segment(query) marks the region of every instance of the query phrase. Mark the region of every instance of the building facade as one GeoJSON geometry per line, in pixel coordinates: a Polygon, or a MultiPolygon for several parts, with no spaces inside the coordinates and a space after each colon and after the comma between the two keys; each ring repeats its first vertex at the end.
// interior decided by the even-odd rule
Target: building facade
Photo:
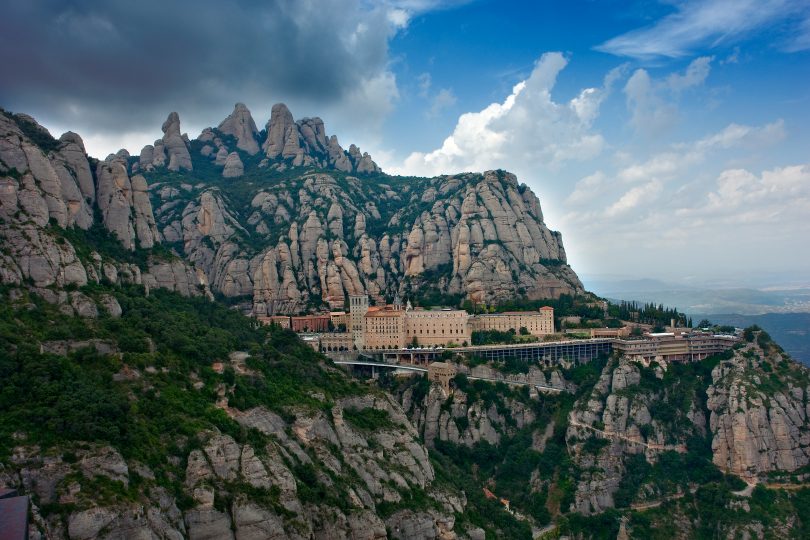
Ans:
{"type": "Polygon", "coordinates": [[[320,335],[320,349],[325,352],[342,351],[351,351],[353,347],[353,343],[352,334],[349,332],[328,332],[320,335]]]}
{"type": "Polygon", "coordinates": [[[364,319],[369,307],[369,300],[367,295],[350,295],[350,309],[349,318],[350,326],[349,330],[352,334],[354,345],[358,350],[364,349],[364,319]]]}
{"type": "Polygon", "coordinates": [[[256,317],[263,325],[275,324],[283,328],[287,329],[291,328],[291,322],[289,316],[279,315],[272,315],[274,316],[260,317],[256,317]]]}
{"type": "Polygon", "coordinates": [[[350,321],[350,315],[344,311],[331,311],[329,314],[332,325],[334,329],[338,329],[342,325],[345,330],[349,331],[351,322],[350,321]]]}
{"type": "Polygon", "coordinates": [[[517,333],[522,328],[526,328],[531,335],[540,337],[554,333],[554,309],[546,306],[537,311],[496,313],[476,315],[470,318],[472,330],[477,331],[485,331],[489,330],[506,331],[513,330],[517,333]]]}
{"type": "Polygon", "coordinates": [[[405,322],[406,344],[415,344],[419,346],[444,346],[452,344],[461,345],[471,343],[471,332],[469,322],[469,316],[465,310],[442,309],[435,310],[416,309],[406,310],[405,322]]]}
{"type": "Polygon", "coordinates": [[[365,350],[398,349],[406,346],[406,311],[388,306],[384,308],[370,308],[364,318],[364,346],[365,350]]]}
{"type": "Polygon", "coordinates": [[[696,361],[704,359],[709,356],[720,353],[734,346],[740,339],[733,336],[715,335],[709,333],[693,332],[694,333],[676,335],[669,333],[648,334],[644,338],[634,339],[615,339],[613,343],[614,350],[629,357],[640,357],[646,360],[683,361],[696,361]]]}
{"type": "Polygon", "coordinates": [[[294,332],[325,332],[329,330],[330,316],[325,314],[315,315],[297,316],[291,317],[291,327],[294,332]]]}
{"type": "Polygon", "coordinates": [[[457,372],[455,365],[443,362],[433,362],[428,367],[428,381],[439,383],[445,392],[449,394],[451,389],[450,382],[455,376],[457,372]]]}

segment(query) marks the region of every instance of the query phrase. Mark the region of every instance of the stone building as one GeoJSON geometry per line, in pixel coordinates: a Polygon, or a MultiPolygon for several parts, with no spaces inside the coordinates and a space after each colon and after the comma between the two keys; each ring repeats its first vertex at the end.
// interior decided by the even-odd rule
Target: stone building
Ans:
{"type": "Polygon", "coordinates": [[[416,309],[406,310],[405,324],[406,334],[406,342],[410,344],[415,342],[419,346],[445,346],[451,344],[461,345],[471,343],[471,332],[469,322],[469,316],[465,310],[455,310],[446,308],[425,310],[418,308],[416,309]]]}
{"type": "Polygon", "coordinates": [[[354,346],[359,350],[364,349],[364,318],[369,309],[369,302],[368,295],[350,295],[350,326],[349,330],[352,334],[354,342],[354,346]]]}
{"type": "Polygon", "coordinates": [[[298,332],[325,332],[329,330],[330,317],[326,314],[322,314],[320,315],[315,315],[297,316],[291,317],[291,326],[293,331],[298,332]]]}
{"type": "Polygon", "coordinates": [[[330,318],[333,328],[338,329],[342,325],[349,332],[351,322],[350,321],[350,315],[344,311],[331,311],[329,314],[330,318]]]}
{"type": "Polygon", "coordinates": [[[403,348],[406,344],[406,312],[401,309],[395,309],[393,305],[382,308],[370,308],[364,318],[364,344],[366,350],[403,348]]]}
{"type": "Polygon", "coordinates": [[[289,316],[277,315],[272,316],[261,316],[257,317],[258,321],[265,325],[275,324],[281,327],[287,329],[291,328],[291,322],[289,316]]]}
{"type": "Polygon", "coordinates": [[[489,330],[506,331],[513,330],[518,333],[521,328],[526,328],[531,335],[540,337],[554,333],[554,309],[545,305],[537,311],[509,312],[477,315],[470,318],[471,327],[473,331],[484,331],[489,330]]]}
{"type": "Polygon", "coordinates": [[[450,382],[455,376],[457,371],[455,365],[443,362],[433,362],[428,367],[428,380],[431,382],[436,382],[440,384],[447,394],[450,392],[450,382]]]}
{"type": "Polygon", "coordinates": [[[320,335],[320,347],[321,351],[329,352],[338,351],[351,351],[353,348],[353,340],[350,332],[328,332],[320,335]]]}

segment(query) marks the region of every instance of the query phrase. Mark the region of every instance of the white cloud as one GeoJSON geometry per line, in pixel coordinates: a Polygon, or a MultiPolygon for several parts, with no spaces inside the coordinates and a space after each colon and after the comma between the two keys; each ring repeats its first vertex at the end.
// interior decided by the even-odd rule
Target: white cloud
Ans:
{"type": "Polygon", "coordinates": [[[703,56],[696,59],[689,64],[684,74],[673,73],[667,77],[666,82],[669,89],[677,93],[692,87],[702,85],[708,76],[711,68],[711,63],[714,57],[703,56]]]}
{"type": "Polygon", "coordinates": [[[798,225],[806,229],[810,224],[806,218],[810,213],[810,164],[782,167],[764,171],[759,176],[745,169],[730,169],[722,171],[717,178],[715,189],[707,194],[701,205],[677,209],[677,216],[690,220],[701,227],[712,223],[738,226],[774,223],[784,225],[783,234],[787,234],[798,225]]]}
{"type": "Polygon", "coordinates": [[[598,171],[583,178],[577,182],[574,189],[565,202],[571,205],[580,205],[591,202],[599,196],[603,194],[607,185],[608,177],[602,171],[598,171]]]}
{"type": "Polygon", "coordinates": [[[648,205],[656,201],[663,189],[663,183],[659,180],[655,179],[647,183],[632,188],[625,193],[615,202],[607,208],[605,215],[610,218],[623,214],[642,205],[648,205]]]}
{"type": "MultiPolygon", "coordinates": [[[[740,41],[761,30],[800,17],[809,10],[806,0],[689,0],[675,4],[675,12],[644,28],[637,29],[611,39],[596,48],[601,51],[617,55],[645,59],[660,57],[683,57],[700,47],[715,47],[740,41]]],[[[809,35],[800,28],[791,30],[796,36],[785,45],[786,50],[801,50],[810,46],[810,38],[804,43],[809,35]]]]}
{"type": "Polygon", "coordinates": [[[645,69],[637,69],[628,80],[624,88],[627,106],[632,115],[631,123],[637,132],[647,134],[658,134],[668,129],[676,122],[678,114],[677,102],[681,93],[688,89],[702,86],[710,73],[713,57],[704,57],[695,58],[687,67],[683,73],[672,73],[660,81],[653,80],[645,69]]]}
{"type": "Polygon", "coordinates": [[[440,90],[433,98],[431,104],[428,114],[429,117],[436,117],[444,110],[456,104],[457,98],[451,89],[445,89],[440,90]]]}
{"type": "Polygon", "coordinates": [[[538,167],[554,168],[565,162],[591,159],[601,153],[604,143],[602,136],[591,129],[606,94],[617,77],[616,69],[610,72],[602,88],[586,88],[568,102],[555,102],[551,95],[558,75],[568,62],[561,53],[545,53],[537,62],[529,78],[515,85],[511,94],[502,103],[493,103],[478,112],[469,112],[460,116],[453,132],[438,149],[428,153],[415,152],[408,156],[403,164],[392,168],[395,173],[428,175],[495,168],[507,168],[519,172],[538,167]]]}
{"type": "MultiPolygon", "coordinates": [[[[710,162],[719,162],[727,152],[745,152],[752,148],[761,149],[780,141],[785,135],[783,122],[779,120],[759,127],[731,124],[722,130],[691,142],[675,144],[642,160],[634,160],[625,152],[617,152],[615,170],[611,173],[600,170],[579,180],[564,202],[568,210],[564,220],[567,229],[587,230],[599,237],[607,231],[620,235],[626,241],[634,239],[648,227],[663,227],[667,229],[681,224],[672,221],[673,216],[687,216],[689,208],[706,207],[706,211],[695,215],[700,217],[710,209],[702,199],[706,192],[701,181],[701,172],[710,162]]],[[[730,207],[729,202],[734,201],[740,186],[729,179],[724,180],[711,200],[722,199],[724,204],[718,204],[713,208],[730,207]]],[[[767,185],[778,185],[776,181],[769,181],[767,185]]]]}

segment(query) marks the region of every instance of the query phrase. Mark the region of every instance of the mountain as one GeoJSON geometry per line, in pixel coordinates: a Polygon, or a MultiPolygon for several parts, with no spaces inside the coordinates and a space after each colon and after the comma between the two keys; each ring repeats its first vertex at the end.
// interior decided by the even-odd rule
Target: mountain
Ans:
{"type": "Polygon", "coordinates": [[[0,484],[31,497],[31,537],[52,539],[181,538],[424,539],[551,538],[807,538],[810,534],[810,370],[793,361],[764,331],[750,327],[732,351],[692,363],[645,361],[616,354],[580,364],[563,359],[552,365],[510,357],[494,362],[442,352],[457,371],[450,392],[423,377],[381,377],[362,383],[304,344],[291,332],[244,316],[342,305],[346,295],[364,291],[380,302],[396,293],[438,301],[519,301],[554,297],[561,314],[597,319],[603,313],[566,262],[560,235],[545,227],[537,197],[504,170],[425,178],[388,177],[354,146],[345,151],[316,118],[294,121],[285,106],[277,105],[262,132],[242,104],[229,117],[192,140],[181,132],[179,115],[169,114],[159,139],[135,156],[123,149],[101,161],[88,157],[78,134],[54,138],[29,116],[4,112],[0,117],[0,484]]]}
{"type": "Polygon", "coordinates": [[[142,149],[136,158],[124,149],[100,161],[87,157],[80,136],[69,132],[57,140],[28,116],[4,112],[0,121],[0,154],[2,234],[10,247],[1,264],[0,281],[15,284],[31,279],[36,287],[87,283],[104,277],[164,286],[195,295],[198,289],[231,299],[250,313],[297,312],[321,306],[342,307],[348,295],[367,293],[378,303],[394,296],[436,294],[452,299],[494,302],[520,296],[545,299],[583,291],[579,279],[567,264],[560,234],[545,227],[538,198],[512,175],[502,171],[427,178],[407,178],[384,175],[371,158],[353,145],[345,152],[335,136],[328,137],[320,118],[294,119],[284,104],[277,104],[261,133],[244,105],[238,103],[230,116],[192,140],[181,133],[179,116],[172,112],[162,126],[163,137],[142,149]],[[112,233],[130,253],[148,255],[138,270],[112,261],[96,261],[94,252],[82,253],[70,238],[75,230],[112,233]],[[115,266],[115,272],[103,272],[104,264],[115,266]],[[146,252],[157,247],[163,258],[146,252]]]}

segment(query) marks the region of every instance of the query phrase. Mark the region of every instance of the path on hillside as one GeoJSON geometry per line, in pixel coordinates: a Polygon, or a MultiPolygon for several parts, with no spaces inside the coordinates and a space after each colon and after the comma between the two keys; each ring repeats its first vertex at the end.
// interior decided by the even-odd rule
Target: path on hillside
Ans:
{"type": "Polygon", "coordinates": [[[635,444],[656,451],[674,451],[680,453],[686,453],[685,445],[671,445],[643,442],[620,434],[615,432],[609,432],[595,427],[591,425],[581,423],[569,417],[569,425],[590,430],[601,435],[606,438],[622,440],[631,444],[635,444]]]}

